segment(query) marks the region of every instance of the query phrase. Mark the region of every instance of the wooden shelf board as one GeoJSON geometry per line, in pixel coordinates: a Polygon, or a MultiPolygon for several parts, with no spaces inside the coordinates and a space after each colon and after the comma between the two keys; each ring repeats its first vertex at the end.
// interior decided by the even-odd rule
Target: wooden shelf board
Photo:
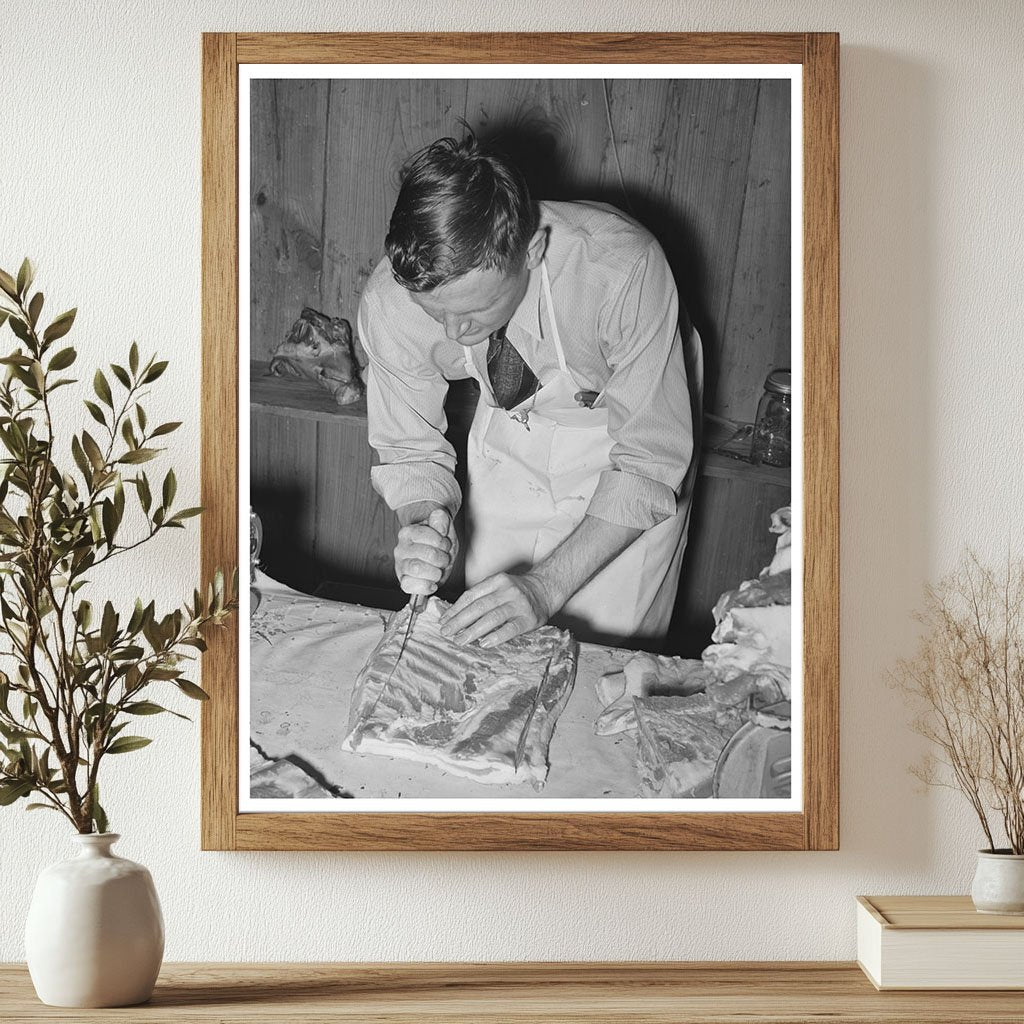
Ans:
{"type": "Polygon", "coordinates": [[[0,1014],[7,1024],[46,1021],[130,1021],[134,1024],[272,1021],[276,1024],[315,1024],[358,1021],[453,1024],[580,1022],[721,1024],[725,1022],[808,1024],[827,1020],[832,1024],[981,1024],[1019,1024],[1024,1014],[1024,994],[1009,992],[878,992],[853,963],[615,963],[199,964],[165,964],[151,1003],[129,1009],[58,1009],[38,1002],[23,964],[0,965],[0,1014]]]}

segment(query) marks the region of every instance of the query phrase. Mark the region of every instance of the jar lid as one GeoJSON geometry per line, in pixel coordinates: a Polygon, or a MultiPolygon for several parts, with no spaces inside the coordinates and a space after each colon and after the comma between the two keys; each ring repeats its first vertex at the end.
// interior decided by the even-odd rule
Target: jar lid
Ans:
{"type": "Polygon", "coordinates": [[[787,369],[778,369],[770,372],[765,381],[764,387],[766,391],[786,395],[791,394],[792,389],[791,380],[791,371],[787,369]]]}

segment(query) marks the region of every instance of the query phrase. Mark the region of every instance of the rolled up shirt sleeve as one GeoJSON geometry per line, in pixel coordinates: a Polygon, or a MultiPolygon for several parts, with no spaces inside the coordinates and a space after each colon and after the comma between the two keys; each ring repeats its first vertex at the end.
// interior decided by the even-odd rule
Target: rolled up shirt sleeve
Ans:
{"type": "Polygon", "coordinates": [[[647,530],[675,513],[680,490],[694,453],[692,415],[680,329],[677,290],[667,261],[655,242],[632,266],[620,290],[612,295],[602,317],[602,346],[611,373],[602,398],[609,411],[609,432],[613,442],[610,454],[611,468],[602,472],[587,513],[611,523],[647,530]]]}
{"type": "Polygon", "coordinates": [[[421,353],[407,351],[408,339],[402,339],[387,322],[375,297],[364,295],[357,318],[360,340],[368,356],[367,378],[368,440],[377,453],[380,462],[371,469],[371,483],[392,510],[415,502],[431,501],[445,507],[454,515],[461,505],[462,494],[454,475],[456,454],[444,435],[447,425],[444,406],[448,385],[440,371],[424,360],[421,353]]]}

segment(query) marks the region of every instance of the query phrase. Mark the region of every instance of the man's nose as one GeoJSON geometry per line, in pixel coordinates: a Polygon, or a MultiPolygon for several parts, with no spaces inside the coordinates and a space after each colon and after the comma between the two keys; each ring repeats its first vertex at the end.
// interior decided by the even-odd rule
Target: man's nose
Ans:
{"type": "Polygon", "coordinates": [[[450,317],[446,315],[444,321],[446,335],[450,341],[457,341],[470,330],[471,324],[469,320],[456,317],[450,317]]]}

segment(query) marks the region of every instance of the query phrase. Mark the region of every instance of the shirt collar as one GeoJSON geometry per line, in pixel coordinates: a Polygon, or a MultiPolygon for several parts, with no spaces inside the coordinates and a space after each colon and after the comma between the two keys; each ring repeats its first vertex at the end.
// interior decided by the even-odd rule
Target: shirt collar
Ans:
{"type": "Polygon", "coordinates": [[[531,270],[526,293],[510,320],[510,324],[531,335],[536,339],[543,340],[544,336],[541,324],[540,309],[542,298],[541,276],[540,267],[531,270]]]}

